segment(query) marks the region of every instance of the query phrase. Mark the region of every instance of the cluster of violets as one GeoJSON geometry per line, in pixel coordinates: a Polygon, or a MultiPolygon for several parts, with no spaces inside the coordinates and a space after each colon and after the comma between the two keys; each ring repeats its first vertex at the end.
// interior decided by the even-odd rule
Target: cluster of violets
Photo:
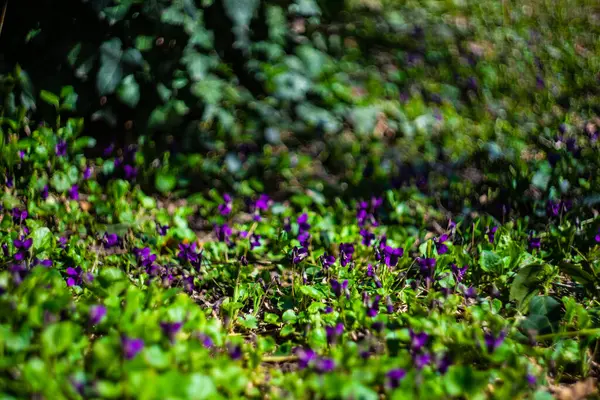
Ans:
{"type": "MultiPolygon", "coordinates": [[[[378,236],[375,232],[380,227],[379,216],[383,202],[383,198],[373,197],[368,201],[359,201],[355,219],[359,228],[360,244],[371,250],[376,263],[366,265],[366,277],[372,280],[377,288],[383,287],[379,275],[383,268],[394,269],[405,255],[403,248],[390,245],[385,234],[378,236]]],[[[52,267],[52,260],[41,260],[29,257],[33,241],[24,223],[29,216],[27,210],[15,208],[11,210],[12,221],[21,228],[22,234],[12,242],[15,250],[11,253],[7,244],[2,245],[4,257],[12,257],[15,263],[12,267],[16,282],[20,282],[30,267],[37,265],[52,267]]],[[[413,365],[418,371],[429,365],[444,374],[452,363],[449,353],[435,354],[427,346],[431,342],[428,333],[410,330],[410,340],[409,349],[413,365]]],[[[236,238],[248,240],[251,251],[261,246],[261,237],[252,230],[235,232],[230,223],[234,207],[234,198],[226,193],[217,208],[218,214],[227,221],[214,225],[214,233],[218,241],[226,243],[230,247],[234,247],[236,238]]],[[[289,217],[284,221],[283,228],[289,235],[294,234],[300,246],[294,247],[291,253],[291,264],[298,265],[309,257],[312,237],[308,213],[301,213],[295,220],[295,230],[289,217]]],[[[139,265],[149,276],[158,278],[164,283],[170,285],[178,280],[170,268],[157,264],[157,257],[149,247],[133,249],[139,265]]],[[[350,270],[356,268],[355,243],[339,243],[337,255],[325,253],[318,259],[324,271],[330,271],[339,259],[339,265],[350,270]]],[[[300,369],[310,368],[319,373],[326,373],[336,369],[334,359],[320,356],[312,348],[302,347],[295,349],[300,369]]],[[[179,243],[176,256],[182,264],[191,266],[194,272],[199,274],[204,256],[195,243],[179,243]]],[[[114,159],[115,173],[130,181],[135,179],[138,172],[135,166],[136,147],[130,147],[122,155],[114,159]]],[[[437,259],[433,257],[418,257],[413,260],[417,266],[421,281],[413,281],[414,286],[424,281],[426,288],[431,288],[436,282],[437,259]]],[[[254,223],[260,223],[272,204],[272,200],[264,193],[253,199],[247,199],[245,211],[252,216],[254,223]]],[[[78,266],[68,266],[63,273],[67,286],[80,286],[93,281],[94,276],[78,266]]],[[[462,285],[469,267],[450,264],[450,269],[459,290],[466,298],[477,298],[476,289],[462,285]]],[[[432,239],[438,256],[449,253],[455,225],[451,220],[446,233],[432,239]]],[[[121,340],[123,355],[126,359],[132,359],[145,347],[142,339],[123,336],[121,340]]],[[[331,291],[336,299],[352,297],[348,279],[340,280],[328,274],[331,291]]],[[[372,297],[366,291],[362,295],[366,317],[375,318],[380,311],[382,298],[378,295],[372,297]]],[[[504,330],[496,335],[485,331],[483,348],[492,354],[503,342],[507,334],[504,330]]],[[[550,217],[557,217],[571,209],[573,203],[569,200],[548,202],[547,212],[550,217]]],[[[334,345],[343,337],[344,326],[341,322],[326,328],[327,344],[334,345]]],[[[386,375],[386,385],[391,388],[398,387],[407,372],[400,368],[389,369],[386,375]]],[[[183,326],[183,322],[161,322],[160,327],[171,343],[183,326]]],[[[108,314],[106,308],[101,305],[90,307],[89,320],[92,325],[100,324],[108,314]]],[[[107,233],[100,239],[105,248],[124,247],[123,241],[115,233],[107,233]]],[[[179,276],[179,283],[188,292],[195,290],[194,273],[179,276]]],[[[541,238],[531,233],[528,240],[528,248],[532,251],[541,249],[541,238]]],[[[59,158],[67,155],[67,143],[61,140],[56,144],[55,151],[59,158]]],[[[494,245],[499,226],[489,226],[486,233],[489,243],[494,245]]],[[[66,192],[70,200],[80,200],[79,186],[75,184],[66,192]]],[[[230,345],[229,354],[233,359],[241,358],[241,347],[230,345]]],[[[385,300],[386,312],[394,313],[394,306],[389,295],[385,300]]],[[[165,236],[170,226],[157,224],[157,234],[165,236]]],[[[82,173],[84,181],[92,176],[93,168],[88,166],[82,173]]],[[[49,197],[49,188],[45,185],[40,194],[42,200],[49,197]]],[[[212,340],[207,336],[200,338],[207,347],[212,346],[212,340]]],[[[114,153],[114,146],[110,146],[104,152],[107,158],[114,153]]],[[[59,246],[64,248],[68,242],[65,238],[60,238],[59,246]]],[[[372,322],[375,330],[383,328],[379,322],[372,322]]],[[[439,288],[448,295],[453,289],[439,288]]],[[[594,238],[600,244],[600,231],[594,238]]],[[[330,313],[334,310],[328,305],[325,313],[330,313]]],[[[12,188],[12,181],[7,181],[7,185],[12,188]]],[[[248,263],[244,257],[241,263],[248,263]]],[[[528,375],[530,381],[536,378],[528,375]]]]}

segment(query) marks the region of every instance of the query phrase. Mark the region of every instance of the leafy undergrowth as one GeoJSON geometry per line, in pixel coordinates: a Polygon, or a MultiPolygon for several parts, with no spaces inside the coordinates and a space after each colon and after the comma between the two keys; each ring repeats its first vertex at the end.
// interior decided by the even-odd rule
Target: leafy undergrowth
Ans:
{"type": "Polygon", "coordinates": [[[105,159],[87,160],[81,150],[95,142],[80,135],[81,121],[70,119],[56,130],[41,125],[24,138],[10,137],[3,147],[6,172],[2,197],[0,299],[0,390],[6,399],[40,395],[48,399],[73,398],[345,398],[376,399],[382,393],[394,398],[549,398],[569,390],[592,393],[594,381],[580,382],[598,375],[599,346],[598,263],[600,237],[594,217],[580,222],[569,202],[549,203],[545,224],[532,226],[527,218],[499,222],[488,216],[464,216],[448,221],[415,187],[388,191],[379,197],[368,194],[348,205],[339,200],[317,201],[308,194],[279,203],[258,192],[235,196],[212,193],[181,199],[158,199],[145,195],[135,184],[135,148],[105,151],[105,159]]]}

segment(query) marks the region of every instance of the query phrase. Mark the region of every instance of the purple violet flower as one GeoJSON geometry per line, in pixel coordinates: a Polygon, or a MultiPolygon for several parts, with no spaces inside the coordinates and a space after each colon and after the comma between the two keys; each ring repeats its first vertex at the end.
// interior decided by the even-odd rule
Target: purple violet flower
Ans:
{"type": "Polygon", "coordinates": [[[468,266],[463,266],[462,268],[458,268],[455,264],[451,264],[451,269],[452,271],[455,276],[457,282],[461,282],[465,275],[468,268],[468,266]]]}
{"type": "Polygon", "coordinates": [[[28,212],[25,210],[20,210],[20,209],[16,207],[12,209],[12,213],[13,221],[16,223],[20,224],[25,220],[26,220],[28,216],[28,212]]]}
{"type": "Polygon", "coordinates": [[[176,334],[180,331],[184,323],[180,322],[160,322],[160,326],[164,334],[168,337],[171,342],[174,342],[176,334]]]}
{"type": "Polygon", "coordinates": [[[497,232],[498,228],[499,227],[495,226],[491,228],[488,228],[487,236],[488,236],[489,243],[493,244],[495,239],[495,233],[497,232]]]}
{"type": "Polygon", "coordinates": [[[188,262],[197,268],[200,266],[202,259],[202,253],[198,253],[196,250],[196,242],[189,244],[183,243],[179,244],[179,251],[177,257],[182,260],[188,262]]]}
{"type": "Polygon", "coordinates": [[[202,343],[205,348],[210,348],[214,346],[214,342],[211,337],[205,334],[199,333],[197,336],[197,337],[202,343]]]}
{"type": "Polygon", "coordinates": [[[354,245],[350,243],[341,243],[339,247],[341,264],[344,267],[349,263],[352,261],[352,257],[355,249],[354,250],[354,245]]]}
{"type": "Polygon", "coordinates": [[[136,167],[129,165],[124,165],[123,169],[124,171],[124,176],[126,180],[131,181],[136,178],[138,173],[138,169],[136,167]]]}
{"type": "Polygon", "coordinates": [[[254,207],[258,210],[267,212],[269,208],[271,200],[270,200],[269,196],[265,194],[261,194],[254,204],[254,207]]]}
{"type": "Polygon", "coordinates": [[[416,352],[422,349],[427,343],[429,339],[429,335],[428,334],[424,332],[416,333],[411,329],[410,328],[409,333],[411,341],[411,349],[416,352]]]}
{"type": "Polygon", "coordinates": [[[55,152],[58,157],[61,157],[66,155],[67,149],[67,144],[64,140],[60,139],[56,145],[55,148],[55,152]]]}
{"type": "Polygon", "coordinates": [[[238,360],[243,357],[242,356],[242,348],[241,346],[236,344],[237,345],[228,345],[227,348],[227,352],[229,353],[229,357],[233,360],[238,360]]]}
{"type": "Polygon", "coordinates": [[[446,253],[447,253],[448,249],[447,245],[444,242],[448,240],[448,236],[449,235],[445,234],[436,239],[434,239],[434,243],[436,247],[438,255],[442,255],[446,253]]]}
{"type": "Polygon", "coordinates": [[[92,325],[96,325],[100,323],[106,314],[107,312],[106,307],[102,305],[95,305],[90,308],[89,317],[92,325]]]}
{"type": "Polygon", "coordinates": [[[421,353],[413,356],[413,361],[415,365],[416,368],[420,370],[424,368],[427,365],[431,363],[432,359],[430,354],[428,353],[421,353]]]}
{"type": "Polygon", "coordinates": [[[45,200],[49,197],[49,189],[48,185],[45,185],[43,189],[42,188],[41,197],[44,201],[45,200]]]}
{"type": "Polygon", "coordinates": [[[378,295],[376,295],[373,300],[367,307],[367,313],[366,311],[367,316],[372,317],[372,318],[376,317],[379,311],[379,305],[381,297],[378,295]]]}
{"type": "Polygon", "coordinates": [[[398,262],[400,257],[402,257],[404,252],[403,248],[394,248],[390,246],[385,246],[383,250],[383,256],[384,262],[387,266],[392,267],[396,266],[398,262]]]}
{"type": "Polygon", "coordinates": [[[530,251],[532,251],[535,249],[540,249],[541,247],[541,238],[537,237],[533,237],[533,235],[530,235],[528,242],[528,246],[530,251]]]}
{"type": "Polygon", "coordinates": [[[397,369],[393,369],[388,371],[386,374],[387,381],[387,385],[392,389],[393,389],[397,388],[400,384],[401,380],[406,376],[406,372],[404,369],[398,368],[397,369]]]}
{"type": "Polygon", "coordinates": [[[452,361],[448,353],[445,353],[439,360],[437,364],[437,368],[440,373],[442,375],[446,373],[448,369],[452,364],[452,361]]]}
{"type": "Polygon", "coordinates": [[[299,263],[307,257],[308,257],[308,251],[307,249],[303,247],[299,248],[298,247],[294,247],[292,251],[292,260],[293,264],[297,264],[299,263]]]}
{"type": "Polygon", "coordinates": [[[323,269],[327,270],[335,263],[336,259],[333,255],[329,255],[326,253],[320,257],[321,264],[322,262],[323,269]]]}
{"type": "Polygon", "coordinates": [[[333,293],[337,296],[335,297],[339,297],[343,294],[342,293],[348,290],[348,280],[344,280],[341,284],[337,279],[332,279],[330,283],[333,293]]]}
{"type": "Polygon", "coordinates": [[[434,258],[417,258],[417,264],[419,265],[421,274],[428,277],[432,276],[435,269],[436,263],[436,259],[434,258]]]}
{"type": "Polygon", "coordinates": [[[225,223],[221,225],[216,225],[214,226],[215,232],[217,237],[220,242],[224,242],[228,244],[230,243],[230,239],[229,239],[232,234],[232,230],[231,229],[227,223],[225,223]]]}
{"type": "Polygon", "coordinates": [[[23,261],[26,257],[28,252],[31,247],[33,242],[32,238],[27,239],[23,236],[20,237],[22,238],[13,240],[13,244],[17,250],[17,252],[14,256],[15,261],[23,261]]]}
{"type": "Polygon", "coordinates": [[[333,359],[329,358],[318,358],[315,363],[314,367],[316,372],[321,374],[333,371],[335,368],[335,362],[333,359]]]}
{"type": "Polygon", "coordinates": [[[304,348],[299,348],[295,351],[298,357],[299,361],[299,367],[300,369],[304,369],[306,368],[317,360],[317,355],[314,350],[313,350],[309,348],[303,349],[304,348]]]}
{"type": "Polygon", "coordinates": [[[362,235],[362,244],[366,246],[370,246],[372,242],[375,238],[375,234],[365,229],[361,229],[360,232],[361,237],[362,235]]]}
{"type": "Polygon", "coordinates": [[[472,286],[469,287],[464,289],[463,292],[463,293],[466,298],[475,298],[477,297],[477,293],[476,289],[472,286]]]}
{"type": "Polygon", "coordinates": [[[308,247],[311,236],[309,232],[307,231],[302,231],[304,232],[300,232],[297,238],[300,243],[302,247],[308,247]]]}
{"type": "Polygon", "coordinates": [[[341,323],[336,324],[338,325],[332,326],[327,326],[325,327],[327,340],[328,344],[335,344],[335,341],[336,343],[338,337],[339,337],[343,334],[344,330],[344,325],[341,323]]]}
{"type": "Polygon", "coordinates": [[[115,246],[119,244],[119,239],[118,235],[113,233],[114,234],[105,233],[103,240],[105,248],[110,248],[115,246]]]}
{"type": "Polygon", "coordinates": [[[93,170],[93,168],[89,166],[87,166],[84,171],[83,174],[83,179],[86,180],[90,178],[92,174],[93,170]]]}
{"type": "Polygon", "coordinates": [[[133,359],[137,354],[143,350],[144,346],[144,340],[137,338],[133,338],[123,337],[121,342],[122,344],[122,348],[124,357],[129,360],[133,359]]]}
{"type": "Polygon", "coordinates": [[[485,332],[484,337],[485,345],[489,353],[493,353],[495,350],[497,348],[502,344],[506,336],[506,333],[503,329],[498,335],[497,337],[493,334],[490,332],[485,332]]]}
{"type": "Polygon", "coordinates": [[[252,234],[250,238],[250,242],[251,250],[254,250],[254,248],[262,246],[261,245],[260,240],[262,235],[252,234]]]}
{"type": "Polygon", "coordinates": [[[223,194],[224,202],[225,203],[219,204],[218,209],[219,213],[224,216],[229,215],[232,209],[232,200],[231,196],[227,193],[223,194]]]}
{"type": "Polygon", "coordinates": [[[297,222],[299,226],[299,233],[304,232],[310,230],[311,226],[308,222],[308,216],[305,212],[298,217],[297,222]]]}
{"type": "Polygon", "coordinates": [[[103,156],[106,157],[110,156],[114,150],[116,144],[112,143],[103,150],[103,156]]]}
{"type": "Polygon", "coordinates": [[[68,194],[70,199],[73,200],[79,200],[79,189],[77,184],[75,184],[69,189],[68,194]]]}
{"type": "Polygon", "coordinates": [[[157,223],[157,231],[160,236],[164,236],[166,235],[168,230],[169,230],[169,226],[167,225],[161,225],[157,223]]]}

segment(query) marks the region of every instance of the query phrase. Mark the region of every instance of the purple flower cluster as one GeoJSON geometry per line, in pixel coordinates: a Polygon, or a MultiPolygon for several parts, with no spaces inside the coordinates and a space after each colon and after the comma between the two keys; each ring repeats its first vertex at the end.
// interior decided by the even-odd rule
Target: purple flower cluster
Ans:
{"type": "Polygon", "coordinates": [[[217,238],[220,242],[224,242],[228,244],[229,246],[230,242],[230,236],[232,235],[232,231],[228,224],[226,223],[225,223],[221,225],[215,224],[214,227],[215,233],[217,238]]]}
{"type": "Polygon", "coordinates": [[[233,203],[232,202],[232,197],[227,193],[223,194],[224,203],[219,204],[218,209],[219,213],[224,216],[228,216],[231,212],[233,203]]]}
{"type": "Polygon", "coordinates": [[[436,259],[434,258],[417,258],[417,263],[419,266],[421,274],[425,277],[432,278],[435,270],[436,264],[436,259]]]}
{"type": "Polygon", "coordinates": [[[311,226],[308,222],[308,216],[305,212],[299,216],[297,220],[298,228],[298,236],[297,238],[300,242],[301,246],[307,248],[309,244],[311,236],[309,232],[311,226]]]}
{"type": "Polygon", "coordinates": [[[343,334],[344,330],[344,325],[341,323],[339,323],[334,326],[325,326],[327,342],[331,345],[336,343],[337,339],[343,334]]]}
{"type": "Polygon", "coordinates": [[[370,246],[372,242],[375,238],[375,234],[374,234],[366,229],[361,229],[360,232],[359,232],[362,238],[362,244],[366,246],[370,246]]]}
{"type": "Polygon", "coordinates": [[[20,224],[24,222],[27,218],[28,214],[27,210],[20,210],[20,209],[16,207],[12,209],[12,216],[13,220],[16,224],[20,224]]]}
{"type": "Polygon", "coordinates": [[[267,212],[269,209],[271,204],[271,200],[269,196],[265,194],[261,194],[255,201],[247,200],[249,211],[253,216],[253,221],[261,221],[261,212],[267,212]]]}
{"type": "Polygon", "coordinates": [[[197,252],[196,245],[195,241],[194,243],[188,244],[183,243],[179,244],[179,251],[177,256],[180,260],[189,262],[193,266],[197,269],[201,267],[200,266],[202,261],[202,252],[197,252]]]}
{"type": "Polygon", "coordinates": [[[379,308],[381,297],[382,296],[377,295],[371,300],[366,292],[363,293],[363,298],[365,305],[367,309],[366,312],[367,316],[373,318],[377,316],[379,312],[379,308]]]}
{"type": "Polygon", "coordinates": [[[89,282],[93,280],[93,275],[90,273],[84,273],[81,267],[78,266],[74,268],[69,266],[66,270],[67,279],[66,280],[67,286],[71,287],[72,286],[81,286],[85,281],[89,282]]]}
{"type": "Polygon", "coordinates": [[[547,215],[550,217],[558,217],[561,213],[566,213],[572,208],[573,204],[571,200],[566,200],[554,201],[550,200],[547,204],[547,215]]]}
{"type": "Polygon", "coordinates": [[[454,275],[457,282],[461,282],[463,279],[467,271],[468,267],[469,266],[464,266],[461,268],[457,267],[456,264],[451,264],[451,269],[454,275]]]}
{"type": "Polygon", "coordinates": [[[17,250],[16,254],[14,255],[14,259],[17,261],[23,261],[26,257],[29,250],[32,246],[33,242],[33,239],[29,238],[30,239],[26,239],[23,237],[19,238],[21,239],[17,239],[13,240],[13,244],[17,250]]]}
{"type": "Polygon", "coordinates": [[[342,266],[344,267],[351,262],[352,262],[352,257],[354,253],[355,249],[354,250],[354,245],[350,243],[341,243],[339,247],[340,255],[340,261],[342,266]]]}
{"type": "Polygon", "coordinates": [[[362,228],[369,222],[372,226],[378,226],[379,224],[376,218],[378,209],[380,208],[383,203],[383,199],[378,197],[372,197],[370,202],[364,201],[359,202],[356,215],[358,225],[362,228]]]}
{"type": "Polygon", "coordinates": [[[316,372],[321,373],[325,373],[333,371],[335,368],[335,363],[333,359],[318,356],[315,351],[309,348],[298,348],[294,350],[298,357],[300,369],[305,369],[309,367],[313,368],[316,372]]]}
{"type": "Polygon", "coordinates": [[[330,283],[332,290],[336,297],[340,297],[344,292],[349,300],[350,294],[348,288],[348,280],[345,280],[340,283],[337,279],[332,279],[330,283]]]}

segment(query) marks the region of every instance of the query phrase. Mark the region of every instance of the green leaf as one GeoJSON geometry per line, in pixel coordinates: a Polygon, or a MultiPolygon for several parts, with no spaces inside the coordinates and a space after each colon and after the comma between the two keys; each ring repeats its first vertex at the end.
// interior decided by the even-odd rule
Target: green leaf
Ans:
{"type": "Polygon", "coordinates": [[[71,185],[69,178],[65,173],[58,171],[53,174],[53,175],[50,182],[52,187],[59,193],[63,193],[70,189],[71,185]]]}
{"type": "Polygon", "coordinates": [[[52,356],[60,354],[73,345],[73,343],[80,334],[80,328],[75,323],[68,321],[48,325],[42,334],[41,339],[42,345],[42,349],[44,353],[52,356]]]}
{"type": "Polygon", "coordinates": [[[199,373],[194,373],[189,376],[189,383],[187,387],[187,398],[197,400],[208,399],[215,398],[217,393],[216,387],[210,377],[203,375],[199,373]]]}
{"type": "Polygon", "coordinates": [[[283,337],[285,337],[291,334],[295,331],[295,329],[294,325],[289,324],[291,325],[286,325],[281,329],[280,334],[283,337]]]}
{"type": "Polygon", "coordinates": [[[85,148],[93,148],[96,144],[96,139],[92,137],[86,136],[82,136],[84,137],[80,137],[73,142],[72,148],[73,152],[78,152],[84,149],[85,148]]]}
{"type": "Polygon", "coordinates": [[[123,80],[119,86],[117,93],[118,98],[125,104],[132,108],[136,107],[140,99],[140,89],[138,84],[133,75],[127,75],[123,80]]]}
{"type": "Polygon", "coordinates": [[[546,269],[544,265],[538,264],[532,264],[519,270],[511,286],[510,293],[510,300],[517,302],[521,309],[526,308],[532,296],[539,291],[545,279],[546,273],[546,269]]]}
{"type": "Polygon", "coordinates": [[[296,313],[292,310],[290,309],[286,311],[283,314],[282,318],[285,323],[292,323],[296,321],[297,317],[296,313]]]}
{"type": "Polygon", "coordinates": [[[279,323],[279,316],[275,314],[271,313],[265,313],[264,318],[263,317],[264,322],[276,325],[279,323]]]}
{"type": "Polygon", "coordinates": [[[529,317],[522,323],[521,327],[525,330],[534,330],[540,334],[552,333],[558,330],[558,325],[564,314],[562,310],[561,303],[551,296],[534,296],[529,303],[529,317]]]}
{"type": "Polygon", "coordinates": [[[223,0],[223,4],[227,15],[238,27],[247,26],[252,18],[259,5],[259,0],[223,0]]]}
{"type": "Polygon", "coordinates": [[[479,264],[482,269],[487,272],[493,272],[499,274],[502,272],[502,258],[497,254],[493,252],[488,250],[483,250],[481,256],[479,260],[479,264]]]}
{"type": "Polygon", "coordinates": [[[121,60],[126,65],[131,68],[138,68],[142,66],[144,61],[143,56],[139,50],[134,48],[128,48],[123,54],[121,60]]]}
{"type": "Polygon", "coordinates": [[[123,71],[121,63],[121,58],[123,53],[121,49],[122,45],[120,38],[115,38],[103,43],[100,48],[101,56],[101,65],[97,77],[96,84],[98,92],[101,96],[112,94],[118,86],[123,76],[123,71]]]}
{"type": "Polygon", "coordinates": [[[176,176],[172,175],[167,171],[160,171],[156,176],[155,181],[155,185],[157,189],[163,194],[171,192],[175,187],[177,183],[176,176]]]}
{"type": "Polygon", "coordinates": [[[300,287],[300,291],[304,294],[316,300],[321,300],[326,297],[325,296],[325,295],[314,287],[312,286],[308,286],[304,285],[300,287]]]}
{"type": "Polygon", "coordinates": [[[37,252],[43,251],[48,249],[51,247],[52,243],[53,236],[49,228],[45,227],[40,227],[34,231],[32,235],[33,241],[33,249],[37,252]]]}
{"type": "Polygon", "coordinates": [[[168,354],[161,349],[157,344],[146,349],[144,353],[144,358],[147,364],[152,367],[159,369],[163,369],[167,368],[170,364],[170,360],[168,354]]]}
{"type": "Polygon", "coordinates": [[[244,317],[239,319],[240,324],[247,329],[255,329],[258,327],[257,322],[257,318],[250,314],[248,314],[244,317]]]}
{"type": "Polygon", "coordinates": [[[565,261],[561,261],[558,265],[561,272],[566,274],[574,280],[584,286],[588,292],[593,293],[598,293],[598,290],[596,286],[597,279],[592,268],[588,268],[584,269],[584,266],[577,264],[573,264],[565,261]]]}
{"type": "Polygon", "coordinates": [[[60,100],[58,96],[52,93],[45,90],[41,90],[40,94],[40,98],[45,102],[53,106],[57,109],[58,109],[60,104],[60,100]]]}

